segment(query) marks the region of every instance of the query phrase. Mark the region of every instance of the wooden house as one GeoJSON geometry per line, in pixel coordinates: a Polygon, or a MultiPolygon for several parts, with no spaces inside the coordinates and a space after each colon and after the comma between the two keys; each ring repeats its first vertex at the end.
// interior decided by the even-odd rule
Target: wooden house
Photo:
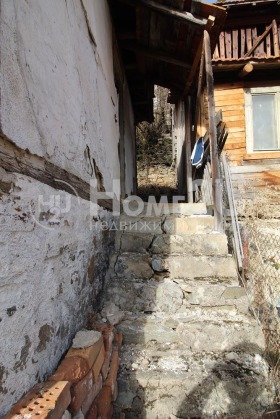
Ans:
{"type": "Polygon", "coordinates": [[[214,53],[212,62],[213,66],[215,85],[215,100],[216,110],[222,110],[223,118],[228,128],[229,134],[224,148],[230,163],[233,181],[236,185],[241,186],[245,184],[258,188],[268,185],[280,185],[280,57],[279,53],[280,37],[280,5],[278,0],[235,0],[222,3],[227,12],[227,17],[214,53]]]}

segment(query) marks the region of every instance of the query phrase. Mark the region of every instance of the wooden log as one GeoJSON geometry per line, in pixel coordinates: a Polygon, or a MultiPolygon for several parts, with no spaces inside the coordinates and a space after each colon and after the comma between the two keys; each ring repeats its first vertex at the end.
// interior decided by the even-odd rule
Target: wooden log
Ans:
{"type": "Polygon", "coordinates": [[[218,153],[217,140],[217,133],[215,113],[214,86],[214,82],[212,64],[212,57],[211,50],[210,37],[207,31],[204,31],[204,44],[205,58],[206,80],[208,103],[209,128],[210,146],[211,159],[212,177],[212,186],[214,207],[215,223],[215,227],[217,231],[222,232],[223,230],[222,198],[222,181],[220,173],[220,169],[218,153]]]}
{"type": "Polygon", "coordinates": [[[239,71],[238,76],[241,78],[246,76],[253,71],[254,68],[252,64],[250,63],[248,63],[239,71]]]}

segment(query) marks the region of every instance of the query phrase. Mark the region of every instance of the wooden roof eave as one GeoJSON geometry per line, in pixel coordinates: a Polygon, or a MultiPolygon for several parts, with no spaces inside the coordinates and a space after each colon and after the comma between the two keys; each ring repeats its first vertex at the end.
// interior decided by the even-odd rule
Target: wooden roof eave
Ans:
{"type": "Polygon", "coordinates": [[[164,5],[156,2],[152,0],[119,0],[133,7],[146,7],[160,14],[163,14],[191,25],[205,26],[207,23],[207,19],[195,15],[189,12],[184,11],[180,11],[176,9],[164,5]]]}
{"type": "MultiPolygon", "coordinates": [[[[200,59],[200,54],[194,57],[194,51],[197,51],[200,41],[203,37],[204,29],[208,30],[210,26],[214,26],[212,37],[213,50],[214,49],[219,32],[224,23],[226,16],[225,9],[215,5],[194,1],[193,4],[185,0],[180,3],[181,10],[165,5],[163,0],[117,0],[112,0],[111,3],[118,19],[122,23],[122,3],[130,6],[131,13],[135,13],[136,29],[132,34],[128,19],[126,25],[117,25],[117,38],[121,29],[121,34],[118,40],[123,55],[126,50],[135,57],[132,62],[128,56],[124,61],[124,65],[131,91],[132,100],[135,111],[141,107],[139,114],[143,115],[142,108],[144,99],[147,104],[147,112],[150,107],[147,102],[148,96],[152,104],[152,95],[143,92],[142,96],[134,95],[134,79],[137,74],[149,83],[163,85],[160,81],[164,75],[164,85],[174,92],[173,97],[176,98],[183,94],[187,78],[190,83],[189,92],[197,75],[194,64],[196,60],[196,69],[200,59]],[[164,22],[167,16],[175,25],[173,29],[174,34],[178,33],[174,29],[178,23],[183,28],[189,28],[183,52],[178,43],[178,34],[174,41],[178,48],[165,48],[168,44],[163,37],[163,43],[153,44],[150,37],[151,32],[147,26],[148,22],[147,15],[156,13],[158,22],[164,22]],[[190,8],[186,12],[186,4],[191,4],[190,8]],[[213,12],[213,16],[209,17],[209,12],[213,12]],[[188,38],[189,33],[193,39],[188,38]],[[184,51],[189,51],[186,56],[184,51]]],[[[172,27],[169,32],[172,33],[172,27]]]]}

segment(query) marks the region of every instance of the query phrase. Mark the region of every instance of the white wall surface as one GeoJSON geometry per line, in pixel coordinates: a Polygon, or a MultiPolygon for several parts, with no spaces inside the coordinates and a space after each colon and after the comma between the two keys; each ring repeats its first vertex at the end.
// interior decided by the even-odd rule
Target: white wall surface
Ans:
{"type": "MultiPolygon", "coordinates": [[[[93,159],[102,175],[105,189],[111,192],[112,180],[119,177],[118,144],[119,140],[118,97],[114,82],[111,23],[107,0],[1,0],[0,32],[1,86],[0,133],[21,149],[25,149],[88,182],[95,177],[93,159]]],[[[99,213],[100,218],[94,229],[90,229],[93,219],[90,215],[90,203],[53,188],[27,176],[7,173],[0,168],[0,355],[0,416],[39,380],[46,379],[53,371],[63,354],[67,350],[76,331],[84,324],[88,310],[97,308],[107,268],[112,233],[101,229],[100,220],[111,220],[111,214],[100,208],[99,213]],[[59,222],[54,222],[51,212],[38,211],[40,200],[51,203],[56,196],[63,201],[64,210],[59,212],[59,222]],[[1,195],[1,181],[7,182],[11,184],[11,190],[1,195]]],[[[127,156],[127,169],[130,177],[133,143],[129,137],[134,135],[133,117],[128,90],[125,96],[125,124],[127,156]]],[[[127,179],[127,190],[131,189],[132,180],[127,179]]]]}
{"type": "Polygon", "coordinates": [[[113,177],[119,177],[117,153],[119,131],[117,118],[118,108],[117,93],[114,84],[112,54],[112,38],[109,11],[106,1],[74,0],[34,0],[24,1],[2,0],[1,8],[1,129],[8,138],[20,147],[45,158],[87,181],[92,177],[92,163],[88,160],[94,158],[104,178],[105,187],[110,188],[113,177]],[[82,4],[84,6],[96,44],[91,41],[82,4]],[[89,150],[90,158],[88,157],[87,146],[89,150]]]}

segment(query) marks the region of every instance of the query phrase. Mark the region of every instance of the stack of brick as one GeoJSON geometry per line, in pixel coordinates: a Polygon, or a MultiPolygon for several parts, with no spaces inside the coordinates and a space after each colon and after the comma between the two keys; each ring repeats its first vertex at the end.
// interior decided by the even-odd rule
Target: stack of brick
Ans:
{"type": "Polygon", "coordinates": [[[117,373],[119,365],[119,354],[122,342],[122,336],[119,332],[115,334],[113,326],[99,326],[100,337],[93,345],[83,348],[75,348],[71,347],[53,375],[49,379],[48,381],[34,386],[29,393],[24,396],[18,403],[13,406],[11,410],[3,419],[39,418],[66,419],[70,418],[103,419],[108,419],[112,417],[113,411],[113,403],[117,397],[117,373]]]}

